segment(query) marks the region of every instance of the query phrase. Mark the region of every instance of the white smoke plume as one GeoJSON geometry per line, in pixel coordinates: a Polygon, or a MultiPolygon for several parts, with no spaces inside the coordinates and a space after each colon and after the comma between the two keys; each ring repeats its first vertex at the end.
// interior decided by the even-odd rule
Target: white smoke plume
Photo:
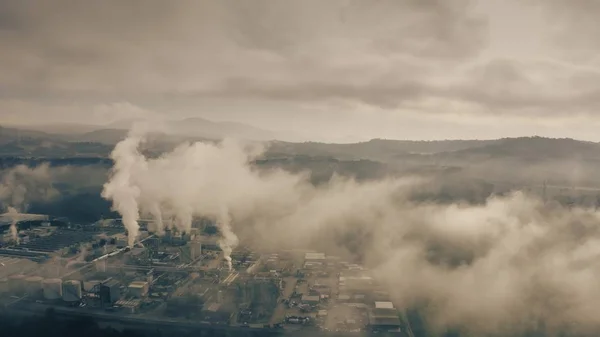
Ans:
{"type": "Polygon", "coordinates": [[[20,220],[20,214],[27,211],[29,207],[29,203],[37,201],[46,201],[58,196],[58,191],[52,186],[52,173],[48,164],[44,164],[33,168],[25,165],[19,165],[2,173],[0,180],[0,203],[7,212],[6,214],[11,220],[10,232],[14,240],[18,242],[18,233],[17,224],[20,220]]]}
{"type": "Polygon", "coordinates": [[[122,214],[132,243],[138,233],[137,220],[140,213],[175,219],[174,226],[189,233],[192,217],[210,217],[218,221],[221,234],[221,244],[226,256],[239,240],[258,249],[314,248],[361,259],[402,309],[422,304],[428,322],[437,328],[462,327],[476,335],[487,333],[513,333],[543,328],[550,335],[566,328],[587,332],[600,327],[600,319],[595,313],[600,311],[600,220],[596,211],[576,208],[570,210],[544,203],[518,192],[504,197],[491,198],[481,206],[423,204],[410,201],[410,192],[422,182],[413,177],[361,183],[342,177],[334,177],[327,185],[315,187],[309,183],[307,177],[278,170],[266,172],[255,170],[250,163],[261,153],[253,148],[250,152],[238,143],[229,140],[218,144],[196,143],[184,144],[158,158],[145,158],[139,150],[143,137],[132,136],[117,145],[113,154],[115,165],[113,175],[105,187],[104,196],[113,200],[116,209],[122,214]]]}
{"type": "Polygon", "coordinates": [[[7,208],[7,212],[6,214],[11,218],[10,231],[13,240],[18,244],[19,244],[18,230],[17,226],[19,219],[19,211],[14,208],[15,207],[8,206],[7,208]]]}
{"type": "Polygon", "coordinates": [[[115,163],[110,181],[103,187],[102,197],[113,200],[113,208],[121,214],[123,223],[128,232],[128,245],[133,246],[140,230],[138,225],[139,214],[138,199],[140,195],[140,190],[135,184],[135,179],[134,175],[137,169],[137,166],[142,164],[139,160],[141,156],[138,152],[138,147],[142,139],[138,136],[130,135],[130,137],[117,144],[111,155],[115,163]]]}
{"type": "Polygon", "coordinates": [[[36,167],[29,167],[25,165],[19,165],[13,168],[1,172],[0,183],[0,202],[6,207],[11,206],[22,212],[28,208],[30,202],[44,200],[48,200],[54,197],[58,194],[57,190],[53,187],[52,182],[53,175],[48,164],[44,164],[36,167]]]}
{"type": "Polygon", "coordinates": [[[232,230],[231,227],[231,219],[229,215],[227,210],[223,207],[219,218],[217,224],[221,232],[221,238],[218,242],[224,254],[224,258],[227,262],[229,270],[230,272],[232,269],[232,261],[231,254],[233,250],[239,243],[238,238],[232,230]]]}

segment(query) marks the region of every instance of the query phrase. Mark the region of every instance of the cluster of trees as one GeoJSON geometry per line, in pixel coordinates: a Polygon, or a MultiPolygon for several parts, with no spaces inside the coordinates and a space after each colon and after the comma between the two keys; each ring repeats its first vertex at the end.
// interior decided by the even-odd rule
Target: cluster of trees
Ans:
{"type": "Polygon", "coordinates": [[[102,328],[92,319],[88,318],[82,318],[70,320],[59,320],[52,310],[48,310],[46,314],[42,317],[36,317],[34,316],[20,319],[6,313],[0,314],[0,330],[3,337],[53,337],[57,336],[66,337],[79,337],[83,336],[92,337],[144,337],[145,335],[138,332],[129,330],[119,331],[110,327],[102,328]]]}
{"type": "Polygon", "coordinates": [[[71,319],[62,319],[58,317],[52,309],[49,309],[43,317],[36,316],[17,318],[5,312],[0,314],[0,336],[5,337],[90,337],[165,337],[173,335],[180,337],[222,337],[237,336],[241,337],[250,336],[256,337],[265,336],[271,336],[274,334],[257,331],[237,332],[214,329],[204,329],[192,332],[149,330],[143,332],[128,329],[118,330],[111,327],[103,327],[91,318],[84,317],[71,319]]]}

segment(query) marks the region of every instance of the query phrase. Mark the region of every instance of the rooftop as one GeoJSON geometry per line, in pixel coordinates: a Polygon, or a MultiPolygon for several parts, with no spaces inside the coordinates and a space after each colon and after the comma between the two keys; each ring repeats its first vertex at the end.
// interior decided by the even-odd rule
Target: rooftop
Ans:
{"type": "Polygon", "coordinates": [[[324,260],[326,259],[326,255],[323,253],[305,253],[305,260],[324,260]]]}
{"type": "Polygon", "coordinates": [[[375,308],[378,309],[394,309],[394,306],[392,302],[375,302],[375,308]]]}

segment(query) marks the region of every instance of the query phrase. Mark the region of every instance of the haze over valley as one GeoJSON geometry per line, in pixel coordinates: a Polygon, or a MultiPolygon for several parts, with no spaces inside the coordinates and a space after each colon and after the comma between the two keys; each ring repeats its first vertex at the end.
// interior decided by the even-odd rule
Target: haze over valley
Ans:
{"type": "Polygon", "coordinates": [[[599,6],[590,1],[402,0],[105,1],[97,2],[0,0],[0,123],[0,305],[2,318],[45,314],[41,325],[83,316],[106,325],[123,326],[155,336],[162,334],[201,335],[388,335],[408,337],[459,336],[596,336],[600,331],[600,124],[599,6]]]}

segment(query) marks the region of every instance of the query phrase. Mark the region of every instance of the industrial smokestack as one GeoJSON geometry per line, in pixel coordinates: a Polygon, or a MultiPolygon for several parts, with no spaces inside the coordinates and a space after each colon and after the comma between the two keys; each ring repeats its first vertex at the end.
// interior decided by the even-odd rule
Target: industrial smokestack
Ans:
{"type": "Polygon", "coordinates": [[[19,212],[13,207],[9,206],[7,216],[8,214],[11,220],[10,229],[11,236],[14,241],[18,244],[19,244],[18,230],[17,225],[20,219],[19,216],[19,212]]]}

